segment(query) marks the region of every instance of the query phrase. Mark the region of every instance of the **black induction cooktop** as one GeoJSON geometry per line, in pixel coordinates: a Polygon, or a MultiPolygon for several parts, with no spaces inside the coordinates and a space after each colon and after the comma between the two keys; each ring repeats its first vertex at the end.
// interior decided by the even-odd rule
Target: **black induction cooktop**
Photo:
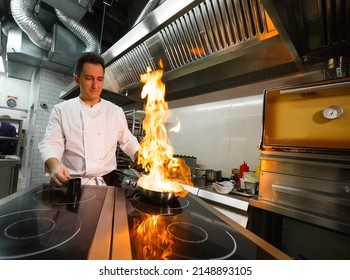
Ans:
{"type": "Polygon", "coordinates": [[[55,188],[49,185],[44,184],[33,188],[29,191],[24,193],[0,206],[0,259],[86,259],[90,245],[96,229],[104,199],[106,194],[106,189],[102,187],[96,187],[82,186],[80,195],[73,201],[67,194],[67,188],[55,188]]]}
{"type": "Polygon", "coordinates": [[[181,260],[222,259],[252,260],[259,259],[275,259],[272,255],[232,227],[204,206],[201,201],[190,193],[186,197],[177,199],[168,203],[156,203],[149,200],[140,193],[136,192],[134,195],[130,196],[127,201],[128,215],[128,223],[132,255],[132,259],[164,259],[181,260]]]}

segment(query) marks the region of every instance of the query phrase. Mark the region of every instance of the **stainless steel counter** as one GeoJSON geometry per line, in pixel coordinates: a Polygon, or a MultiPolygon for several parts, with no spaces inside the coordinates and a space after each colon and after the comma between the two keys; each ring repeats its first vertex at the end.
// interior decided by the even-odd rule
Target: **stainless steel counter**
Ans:
{"type": "Polygon", "coordinates": [[[191,193],[199,197],[204,200],[212,206],[217,210],[242,226],[246,227],[248,219],[248,214],[249,198],[254,196],[250,195],[246,196],[242,194],[233,193],[233,192],[226,194],[221,194],[217,192],[211,187],[211,183],[201,178],[195,178],[193,181],[194,187],[185,186],[191,193]]]}
{"type": "Polygon", "coordinates": [[[0,183],[1,181],[0,190],[0,198],[2,198],[7,196],[17,191],[17,187],[19,169],[21,165],[21,160],[19,159],[0,159],[0,183]]]}

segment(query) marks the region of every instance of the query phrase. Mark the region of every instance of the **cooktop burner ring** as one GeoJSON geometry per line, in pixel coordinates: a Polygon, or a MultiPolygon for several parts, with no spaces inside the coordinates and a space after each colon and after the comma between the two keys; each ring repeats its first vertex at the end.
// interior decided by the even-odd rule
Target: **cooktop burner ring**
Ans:
{"type": "Polygon", "coordinates": [[[96,193],[90,194],[92,195],[86,198],[77,200],[73,202],[70,202],[69,199],[66,194],[67,188],[55,188],[51,186],[47,187],[49,188],[42,189],[34,193],[33,194],[33,199],[37,201],[43,203],[47,203],[53,205],[58,205],[56,206],[63,205],[79,204],[84,203],[90,201],[96,198],[96,193]]]}
{"type": "Polygon", "coordinates": [[[192,217],[192,220],[184,219],[176,215],[176,219],[181,218],[175,222],[173,216],[159,216],[156,218],[153,216],[147,216],[148,218],[142,221],[138,221],[138,227],[142,225],[142,233],[138,229],[130,239],[138,239],[139,234],[142,234],[142,242],[132,245],[134,250],[134,259],[161,259],[165,256],[166,259],[186,259],[190,260],[207,259],[227,259],[234,255],[237,249],[237,243],[232,234],[216,223],[211,224],[204,218],[192,217]]]}
{"type": "Polygon", "coordinates": [[[59,247],[73,239],[80,231],[82,226],[82,222],[79,216],[72,212],[56,209],[34,209],[30,210],[24,210],[8,213],[0,216],[0,259],[12,259],[25,258],[41,254],[59,247]],[[49,221],[49,220],[53,221],[42,230],[39,225],[34,224],[35,221],[49,221]],[[29,223],[24,227],[16,227],[15,225],[22,221],[28,221],[29,223]],[[24,235],[23,233],[24,238],[20,238],[21,234],[21,230],[25,230],[24,235]],[[11,231],[10,235],[8,232],[9,228],[11,231]],[[27,227],[30,223],[31,228],[27,227]],[[39,234],[32,234],[36,232],[39,234]]]}
{"type": "Polygon", "coordinates": [[[237,244],[233,236],[227,231],[218,225],[214,224],[208,225],[206,220],[201,218],[195,218],[192,223],[186,222],[181,221],[181,222],[170,223],[168,226],[173,224],[181,227],[174,227],[173,232],[169,231],[167,232],[179,242],[179,251],[174,251],[173,253],[174,255],[184,259],[200,259],[204,257],[201,255],[197,256],[192,254],[201,248],[207,254],[206,259],[226,259],[233,255],[237,248],[237,244]],[[183,238],[178,237],[182,235],[185,237],[189,232],[195,236],[199,235],[198,228],[205,233],[205,238],[202,238],[201,242],[190,242],[189,237],[183,238]],[[224,241],[222,245],[221,251],[207,250],[206,247],[210,245],[215,239],[223,240],[224,241]],[[187,247],[190,248],[184,251],[186,252],[181,252],[181,248],[187,247]],[[185,242],[186,245],[182,245],[181,242],[185,242]]]}
{"type": "MultiPolygon", "coordinates": [[[[47,234],[53,230],[56,224],[53,219],[33,217],[35,218],[29,218],[20,220],[13,223],[8,226],[4,229],[4,235],[9,238],[11,239],[18,240],[30,239],[42,236],[46,234],[47,234]],[[29,235],[25,236],[11,234],[16,232],[16,228],[17,226],[21,227],[23,223],[24,224],[36,223],[40,223],[39,230],[40,230],[37,234],[33,235],[29,235]],[[44,226],[46,222],[47,226],[44,226]]],[[[29,226],[23,225],[27,227],[29,226]]]]}
{"type": "Polygon", "coordinates": [[[181,241],[191,243],[196,243],[196,244],[204,242],[208,239],[208,234],[204,229],[197,225],[186,222],[172,222],[174,223],[170,223],[167,227],[167,232],[174,238],[181,241]],[[177,226],[179,225],[185,225],[185,226],[194,228],[197,232],[196,236],[203,237],[200,239],[194,240],[185,239],[181,237],[180,237],[171,231],[171,227],[173,226],[177,226]]]}

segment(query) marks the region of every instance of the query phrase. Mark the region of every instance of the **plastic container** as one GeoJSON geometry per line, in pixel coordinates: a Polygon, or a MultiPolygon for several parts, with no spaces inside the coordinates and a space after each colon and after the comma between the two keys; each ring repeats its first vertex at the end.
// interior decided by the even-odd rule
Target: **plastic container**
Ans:
{"type": "Polygon", "coordinates": [[[246,172],[250,171],[249,170],[249,167],[245,161],[244,162],[242,165],[240,165],[239,173],[240,171],[239,175],[241,179],[243,177],[243,173],[246,172]]]}
{"type": "Polygon", "coordinates": [[[234,168],[233,170],[232,168],[231,174],[230,181],[236,185],[239,185],[239,169],[234,168]]]}

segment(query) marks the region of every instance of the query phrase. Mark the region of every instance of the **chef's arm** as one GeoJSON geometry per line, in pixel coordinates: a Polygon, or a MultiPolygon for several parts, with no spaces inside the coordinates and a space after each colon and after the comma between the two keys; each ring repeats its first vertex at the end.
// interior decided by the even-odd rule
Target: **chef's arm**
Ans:
{"type": "Polygon", "coordinates": [[[60,187],[66,183],[70,179],[70,175],[68,169],[61,165],[58,159],[54,157],[51,157],[45,161],[45,165],[50,171],[50,184],[54,186],[60,187]]]}
{"type": "Polygon", "coordinates": [[[143,172],[142,164],[138,164],[138,157],[139,149],[134,155],[133,163],[129,166],[129,168],[134,169],[141,172],[142,170],[143,172]]]}

